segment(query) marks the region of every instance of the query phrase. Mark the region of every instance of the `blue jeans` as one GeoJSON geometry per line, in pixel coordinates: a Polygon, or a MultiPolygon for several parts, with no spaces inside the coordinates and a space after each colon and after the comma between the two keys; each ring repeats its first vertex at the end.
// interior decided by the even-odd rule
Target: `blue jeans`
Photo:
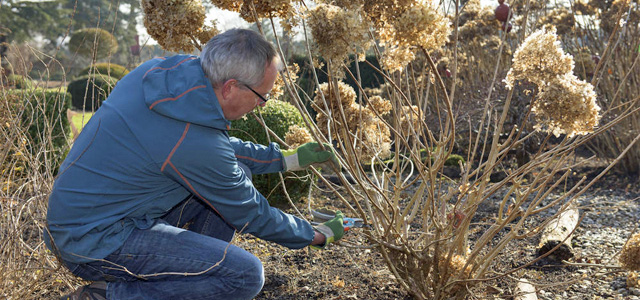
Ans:
{"type": "Polygon", "coordinates": [[[191,197],[174,207],[170,212],[148,229],[135,229],[122,247],[101,261],[97,261],[84,264],[65,263],[74,274],[84,279],[92,281],[107,281],[107,299],[173,299],[251,299],[259,293],[264,283],[263,266],[259,259],[250,253],[229,243],[234,234],[234,229],[224,222],[216,212],[195,197],[191,197]]]}

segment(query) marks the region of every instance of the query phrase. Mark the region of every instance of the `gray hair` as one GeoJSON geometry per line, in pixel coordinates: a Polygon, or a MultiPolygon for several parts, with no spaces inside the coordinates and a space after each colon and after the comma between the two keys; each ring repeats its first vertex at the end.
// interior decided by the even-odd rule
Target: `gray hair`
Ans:
{"type": "Polygon", "coordinates": [[[202,68],[214,87],[218,87],[230,79],[235,79],[250,86],[254,86],[259,85],[262,81],[264,76],[267,63],[275,62],[279,71],[282,64],[272,44],[267,41],[264,37],[255,31],[244,29],[232,29],[215,36],[207,42],[200,55],[202,68]]]}

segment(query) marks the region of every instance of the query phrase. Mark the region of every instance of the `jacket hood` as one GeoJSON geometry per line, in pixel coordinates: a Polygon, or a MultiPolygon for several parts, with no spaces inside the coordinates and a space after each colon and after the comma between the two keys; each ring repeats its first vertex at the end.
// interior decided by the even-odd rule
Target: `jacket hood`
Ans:
{"type": "Polygon", "coordinates": [[[202,70],[200,59],[196,56],[184,55],[177,55],[159,60],[157,64],[153,65],[145,74],[142,80],[145,102],[148,108],[162,115],[178,120],[218,129],[225,130],[229,128],[230,122],[225,118],[219,102],[209,81],[202,70]]]}

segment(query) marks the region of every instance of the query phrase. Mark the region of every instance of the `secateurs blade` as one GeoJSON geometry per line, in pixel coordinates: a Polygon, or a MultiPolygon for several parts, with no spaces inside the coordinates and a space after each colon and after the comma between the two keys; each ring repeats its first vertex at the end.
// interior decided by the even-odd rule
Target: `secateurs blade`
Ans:
{"type": "MultiPolygon", "coordinates": [[[[335,212],[330,211],[322,208],[322,212],[314,210],[310,210],[313,217],[314,222],[311,223],[319,224],[323,222],[329,221],[335,217],[335,212]]],[[[347,232],[351,228],[369,228],[371,225],[364,224],[364,220],[360,218],[356,218],[344,217],[343,220],[343,226],[347,232]]]]}

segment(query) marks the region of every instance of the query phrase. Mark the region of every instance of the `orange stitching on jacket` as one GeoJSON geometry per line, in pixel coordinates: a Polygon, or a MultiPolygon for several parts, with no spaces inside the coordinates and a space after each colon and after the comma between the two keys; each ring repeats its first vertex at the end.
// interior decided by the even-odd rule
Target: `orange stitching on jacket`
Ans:
{"type": "Polygon", "coordinates": [[[207,87],[205,86],[207,85],[202,85],[194,87],[193,87],[186,91],[176,97],[166,98],[155,101],[150,107],[149,105],[149,109],[153,109],[154,106],[159,103],[169,101],[174,101],[188,93],[194,90],[207,87]]]}
{"type": "Polygon", "coordinates": [[[181,137],[172,150],[169,155],[166,159],[161,168],[161,171],[164,171],[165,168],[168,163],[170,163],[170,160],[173,155],[184,139],[189,129],[190,125],[188,122],[185,128],[181,137]]]}
{"type": "Polygon", "coordinates": [[[227,221],[226,220],[214,206],[209,203],[209,201],[206,201],[206,198],[202,197],[195,189],[190,183],[177,169],[171,162],[167,162],[171,167],[185,183],[191,190],[195,195],[201,199],[215,211],[225,222],[234,228],[234,230],[238,230],[232,224],[227,221]]]}
{"type": "Polygon", "coordinates": [[[189,60],[192,60],[197,58],[195,57],[190,57],[181,61],[175,65],[169,68],[155,67],[148,70],[143,76],[143,78],[150,72],[156,70],[169,70],[175,68],[181,64],[189,60]]]}
{"type": "Polygon", "coordinates": [[[238,155],[235,155],[236,158],[249,160],[252,161],[260,163],[271,163],[282,160],[279,158],[275,158],[269,161],[259,160],[249,157],[242,156],[238,155]]]}

